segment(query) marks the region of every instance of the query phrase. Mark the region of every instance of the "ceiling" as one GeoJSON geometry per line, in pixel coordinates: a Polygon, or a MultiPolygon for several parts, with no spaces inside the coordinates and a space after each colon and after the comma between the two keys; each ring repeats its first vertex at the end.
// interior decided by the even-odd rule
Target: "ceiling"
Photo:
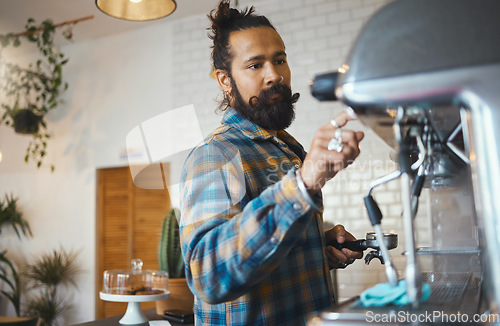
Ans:
{"type": "Polygon", "coordinates": [[[81,22],[77,26],[73,33],[73,40],[77,42],[132,30],[164,22],[169,19],[177,19],[188,16],[198,14],[208,14],[211,9],[215,8],[219,0],[176,0],[177,8],[171,15],[164,18],[148,22],[135,22],[122,20],[111,17],[104,14],[95,6],[95,0],[0,0],[0,34],[6,34],[10,32],[18,33],[23,31],[28,18],[32,17],[39,23],[48,18],[52,19],[54,23],[59,23],[93,15],[93,19],[81,22]]]}

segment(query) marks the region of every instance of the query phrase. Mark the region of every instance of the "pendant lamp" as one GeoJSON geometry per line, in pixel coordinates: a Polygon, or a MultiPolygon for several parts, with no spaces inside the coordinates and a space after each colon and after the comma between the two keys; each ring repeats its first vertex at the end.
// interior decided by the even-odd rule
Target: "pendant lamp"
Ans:
{"type": "Polygon", "coordinates": [[[176,2],[173,0],[96,0],[96,6],[104,13],[113,17],[126,20],[135,21],[144,21],[153,20],[165,17],[171,14],[176,8],[176,2]]]}

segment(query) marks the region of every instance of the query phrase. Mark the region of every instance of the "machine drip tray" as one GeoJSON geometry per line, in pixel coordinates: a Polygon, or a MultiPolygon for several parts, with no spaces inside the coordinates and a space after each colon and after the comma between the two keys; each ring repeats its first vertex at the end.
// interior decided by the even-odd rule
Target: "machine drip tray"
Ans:
{"type": "Polygon", "coordinates": [[[423,281],[429,283],[431,287],[431,294],[428,300],[422,304],[422,309],[431,309],[435,310],[441,308],[441,310],[460,310],[460,301],[456,298],[463,298],[469,284],[472,278],[472,274],[468,273],[425,273],[423,276],[423,281]]]}
{"type": "MultiPolygon", "coordinates": [[[[402,324],[427,325],[429,320],[432,319],[432,324],[438,323],[445,324],[447,320],[465,315],[471,316],[478,313],[479,308],[481,281],[479,273],[458,272],[454,273],[428,272],[430,273],[422,273],[423,281],[429,284],[431,288],[431,294],[428,300],[422,303],[417,309],[413,309],[410,305],[402,306],[391,305],[380,307],[364,307],[358,298],[354,298],[330,311],[325,311],[311,321],[308,325],[354,325],[373,324],[396,325],[402,324]],[[451,318],[438,318],[447,315],[451,318]]],[[[448,324],[457,324],[452,322],[448,324]]]]}

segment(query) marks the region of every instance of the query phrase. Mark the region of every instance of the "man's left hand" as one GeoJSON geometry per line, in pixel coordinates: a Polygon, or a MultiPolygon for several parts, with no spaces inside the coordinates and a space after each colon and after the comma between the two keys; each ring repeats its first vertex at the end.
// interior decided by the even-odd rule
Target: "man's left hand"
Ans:
{"type": "MultiPolygon", "coordinates": [[[[353,251],[346,248],[339,250],[331,246],[327,245],[326,253],[327,255],[329,265],[331,269],[335,268],[337,269],[346,267],[351,264],[357,259],[361,259],[363,256],[363,252],[357,251],[353,251]]],[[[325,234],[326,242],[329,243],[333,240],[337,240],[340,245],[346,241],[353,241],[357,239],[350,233],[346,231],[342,225],[336,225],[336,226],[326,231],[325,234]]]]}

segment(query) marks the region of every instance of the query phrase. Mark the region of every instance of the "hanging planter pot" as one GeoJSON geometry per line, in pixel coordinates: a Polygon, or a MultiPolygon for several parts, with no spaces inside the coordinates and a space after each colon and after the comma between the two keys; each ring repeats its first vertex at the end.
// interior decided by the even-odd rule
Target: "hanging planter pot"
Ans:
{"type": "Polygon", "coordinates": [[[16,133],[23,134],[34,134],[38,133],[43,117],[35,113],[29,109],[20,109],[15,112],[12,116],[13,126],[16,133]]]}
{"type": "MultiPolygon", "coordinates": [[[[50,137],[43,118],[45,114],[57,107],[61,102],[61,94],[67,89],[68,85],[63,79],[63,66],[68,62],[68,58],[60,51],[55,42],[56,28],[67,25],[72,26],[80,21],[94,18],[89,16],[78,19],[55,24],[49,19],[44,20],[41,24],[35,24],[34,18],[29,18],[23,32],[15,33],[0,34],[0,63],[2,67],[0,75],[0,92],[2,96],[0,100],[0,123],[13,128],[16,133],[33,135],[33,138],[26,149],[25,162],[34,161],[39,169],[42,165],[42,161],[46,158],[47,141],[50,137]],[[35,45],[38,51],[37,60],[26,65],[21,65],[16,62],[6,62],[2,56],[2,49],[10,46],[17,47],[21,45],[21,40],[35,45]]],[[[72,39],[71,27],[61,34],[68,40],[72,39]]],[[[54,165],[51,165],[51,170],[54,171],[54,165]]]]}

